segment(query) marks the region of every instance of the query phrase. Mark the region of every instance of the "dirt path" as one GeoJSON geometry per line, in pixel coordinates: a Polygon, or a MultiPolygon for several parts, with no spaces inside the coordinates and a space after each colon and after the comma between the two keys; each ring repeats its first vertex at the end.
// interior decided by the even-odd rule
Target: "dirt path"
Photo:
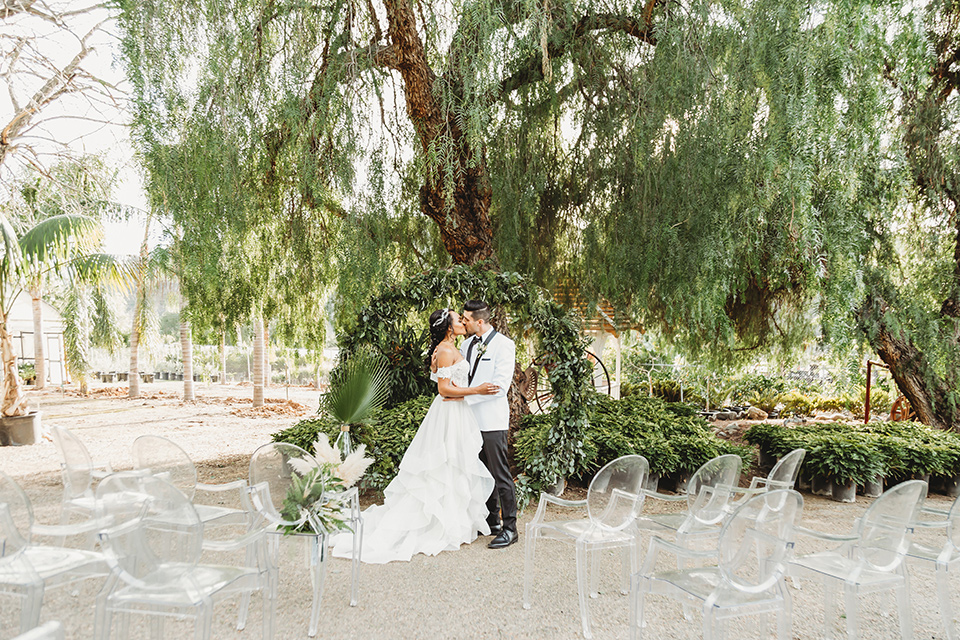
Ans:
{"type": "MultiPolygon", "coordinates": [[[[361,567],[360,605],[349,608],[349,562],[330,559],[319,638],[394,638],[563,639],[581,637],[572,547],[548,541],[538,547],[533,609],[522,609],[524,525],[534,514],[529,508],[520,518],[521,542],[503,551],[488,551],[484,537],[456,552],[446,552],[434,557],[416,556],[411,562],[361,567]]],[[[144,398],[133,400],[120,397],[124,391],[96,384],[93,397],[83,398],[56,390],[32,394],[31,402],[42,410],[44,424],[72,428],[90,449],[95,461],[109,461],[115,469],[131,468],[130,445],[137,436],[150,433],[168,436],[182,446],[198,465],[200,481],[215,483],[246,477],[249,456],[275,432],[316,411],[319,396],[314,389],[271,387],[266,396],[277,400],[262,411],[250,408],[251,387],[232,385],[197,385],[198,403],[184,404],[179,400],[180,382],[144,384],[144,398]]],[[[57,522],[61,489],[58,454],[50,440],[28,447],[0,447],[0,469],[19,481],[33,502],[38,521],[57,522]]],[[[311,598],[303,551],[294,539],[283,543],[276,639],[305,638],[311,598]]],[[[48,591],[41,620],[58,619],[65,624],[68,638],[92,638],[94,596],[103,582],[91,579],[77,587],[48,591]]],[[[597,638],[627,638],[628,598],[618,592],[619,559],[606,553],[602,559],[601,595],[590,601],[597,638]]],[[[942,638],[932,570],[912,570],[914,624],[918,638],[942,638]]],[[[860,498],[856,504],[840,504],[805,494],[805,525],[834,532],[846,531],[870,503],[860,498]]],[[[651,619],[646,638],[701,638],[699,613],[685,621],[680,608],[663,599],[650,599],[651,619]]],[[[821,636],[824,594],[816,584],[804,583],[801,591],[793,590],[795,639],[821,636]]],[[[874,595],[861,601],[862,637],[874,639],[900,637],[892,600],[874,595]]],[[[223,602],[215,611],[213,638],[260,638],[260,614],[256,599],[246,631],[234,629],[235,601],[223,602]]],[[[17,608],[5,597],[0,603],[0,639],[15,636],[17,608]]],[[[730,629],[733,638],[767,638],[753,619],[730,629]]],[[[165,637],[187,637],[190,626],[172,620],[165,629],[165,637]]],[[[931,499],[946,508],[951,502],[936,495],[931,499]]],[[[148,637],[142,626],[133,629],[134,637],[148,637]]],[[[804,541],[799,552],[815,550],[817,546],[804,541]]]]}

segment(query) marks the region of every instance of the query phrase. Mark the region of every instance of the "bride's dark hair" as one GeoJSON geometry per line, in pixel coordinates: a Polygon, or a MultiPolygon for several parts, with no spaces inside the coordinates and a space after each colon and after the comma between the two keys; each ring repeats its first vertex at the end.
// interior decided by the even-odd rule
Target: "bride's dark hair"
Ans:
{"type": "Polygon", "coordinates": [[[449,309],[440,309],[433,312],[429,318],[429,330],[431,341],[431,345],[427,353],[426,362],[427,368],[431,370],[433,353],[437,347],[446,337],[452,322],[451,313],[449,309]]]}

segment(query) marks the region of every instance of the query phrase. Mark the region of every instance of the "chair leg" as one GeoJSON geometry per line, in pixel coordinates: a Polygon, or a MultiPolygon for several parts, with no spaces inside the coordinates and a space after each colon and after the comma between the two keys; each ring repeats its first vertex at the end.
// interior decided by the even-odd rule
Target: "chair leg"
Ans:
{"type": "Polygon", "coordinates": [[[263,640],[273,640],[275,624],[277,605],[277,593],[273,589],[272,578],[268,578],[268,584],[261,588],[262,608],[262,634],[263,640]]]}
{"type": "Polygon", "coordinates": [[[896,591],[900,627],[902,640],[913,640],[914,634],[909,597],[909,585],[905,568],[902,571],[903,581],[896,591]]]}
{"type": "Polygon", "coordinates": [[[327,539],[324,533],[308,536],[308,543],[309,565],[311,569],[311,580],[313,592],[313,602],[308,633],[308,637],[315,637],[319,623],[320,609],[326,574],[327,539]]]}
{"type": "Polygon", "coordinates": [[[599,595],[599,582],[601,551],[596,549],[587,553],[590,560],[589,569],[589,596],[596,599],[599,595]]]}
{"type": "Polygon", "coordinates": [[[630,545],[621,549],[621,594],[626,595],[629,593],[630,583],[630,577],[632,572],[633,560],[633,545],[630,545]]]}
{"type": "Polygon", "coordinates": [[[642,579],[638,574],[634,574],[631,578],[631,586],[629,620],[630,640],[642,640],[642,629],[641,624],[643,619],[644,603],[644,593],[642,589],[642,579]]]}
{"type": "Polygon", "coordinates": [[[209,640],[211,636],[212,625],[213,603],[208,599],[204,599],[204,601],[199,605],[195,621],[195,640],[209,640]]]}
{"type": "MultiPolygon", "coordinates": [[[[150,633],[152,640],[164,640],[165,635],[164,633],[165,621],[163,616],[159,611],[155,610],[151,611],[155,614],[150,616],[150,633]]],[[[200,623],[199,616],[195,623],[195,632],[199,627],[200,623]]],[[[129,615],[124,614],[124,619],[127,624],[129,623],[129,615]]],[[[130,636],[125,632],[123,636],[125,638],[130,636]]]]}
{"type": "Polygon", "coordinates": [[[847,632],[848,640],[857,640],[859,633],[858,602],[856,593],[853,588],[845,586],[844,593],[847,632]]]}
{"type": "Polygon", "coordinates": [[[108,607],[109,594],[116,580],[115,576],[111,574],[108,578],[96,597],[94,624],[94,634],[93,636],[95,640],[108,640],[110,635],[112,619],[112,613],[108,607]]]}
{"type": "Polygon", "coordinates": [[[357,606],[359,598],[359,568],[361,559],[362,547],[363,522],[361,518],[357,518],[355,522],[355,531],[353,535],[353,550],[351,562],[352,563],[351,572],[351,593],[350,606],[353,607],[357,606]]]}
{"type": "Polygon", "coordinates": [[[720,620],[713,615],[712,608],[705,606],[702,611],[702,630],[703,640],[716,640],[721,637],[722,633],[720,626],[720,620]]]}
{"type": "Polygon", "coordinates": [[[44,585],[41,580],[40,582],[26,586],[24,590],[24,595],[20,615],[20,633],[25,633],[39,625],[41,611],[44,592],[44,585]]]}
{"type": "Polygon", "coordinates": [[[783,600],[783,606],[777,614],[777,636],[778,640],[790,640],[792,627],[792,598],[784,580],[780,584],[778,588],[783,600]]]}
{"type": "MultiPolygon", "coordinates": [[[[248,614],[251,594],[246,592],[241,595],[241,601],[238,608],[237,625],[237,630],[242,630],[245,628],[248,614]]],[[[251,545],[246,547],[245,558],[245,567],[257,567],[256,552],[255,548],[251,545]]]]}
{"type": "Polygon", "coordinates": [[[941,617],[945,632],[948,640],[958,640],[957,631],[953,618],[953,611],[949,579],[949,567],[945,565],[941,566],[938,565],[936,571],[936,579],[941,617]]]}
{"type": "Polygon", "coordinates": [[[524,572],[523,605],[523,609],[530,609],[532,604],[532,589],[535,551],[539,529],[528,523],[525,528],[525,553],[524,572]]]}
{"type": "Polygon", "coordinates": [[[837,617],[837,586],[833,581],[828,579],[824,583],[824,638],[828,640],[834,636],[834,629],[837,617]]]}
{"type": "Polygon", "coordinates": [[[589,587],[588,580],[588,571],[589,553],[585,545],[578,540],[576,547],[576,562],[578,594],[582,625],[584,637],[588,639],[592,638],[589,609],[589,605],[587,596],[589,587]]]}

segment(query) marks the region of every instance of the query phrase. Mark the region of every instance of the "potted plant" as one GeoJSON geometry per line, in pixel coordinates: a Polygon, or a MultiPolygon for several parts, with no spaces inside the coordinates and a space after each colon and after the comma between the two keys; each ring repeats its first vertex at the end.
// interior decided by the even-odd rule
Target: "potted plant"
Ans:
{"type": "Polygon", "coordinates": [[[4,213],[0,213],[0,354],[2,358],[3,399],[0,403],[0,438],[4,444],[33,444],[40,438],[40,416],[38,412],[29,412],[20,385],[20,379],[11,337],[8,329],[9,313],[17,296],[28,289],[34,298],[40,297],[40,284],[45,274],[63,268],[77,255],[81,255],[98,240],[100,228],[95,220],[87,216],[72,214],[57,215],[42,220],[19,237],[4,213]]]}
{"type": "Polygon", "coordinates": [[[21,363],[18,367],[19,374],[22,381],[27,384],[34,384],[36,380],[36,371],[35,366],[31,363],[21,363]]]}
{"type": "Polygon", "coordinates": [[[829,432],[813,438],[804,463],[810,470],[814,478],[832,483],[832,496],[834,500],[846,502],[855,502],[856,486],[883,474],[882,459],[878,449],[858,433],[829,432]]]}

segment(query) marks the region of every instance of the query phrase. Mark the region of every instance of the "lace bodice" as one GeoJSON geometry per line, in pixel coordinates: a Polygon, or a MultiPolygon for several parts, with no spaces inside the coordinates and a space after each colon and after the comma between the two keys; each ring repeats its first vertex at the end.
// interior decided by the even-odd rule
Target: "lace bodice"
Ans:
{"type": "Polygon", "coordinates": [[[431,380],[435,382],[440,378],[449,378],[453,384],[459,387],[469,387],[469,365],[465,359],[462,359],[449,366],[438,368],[437,373],[431,373],[431,380]]]}

